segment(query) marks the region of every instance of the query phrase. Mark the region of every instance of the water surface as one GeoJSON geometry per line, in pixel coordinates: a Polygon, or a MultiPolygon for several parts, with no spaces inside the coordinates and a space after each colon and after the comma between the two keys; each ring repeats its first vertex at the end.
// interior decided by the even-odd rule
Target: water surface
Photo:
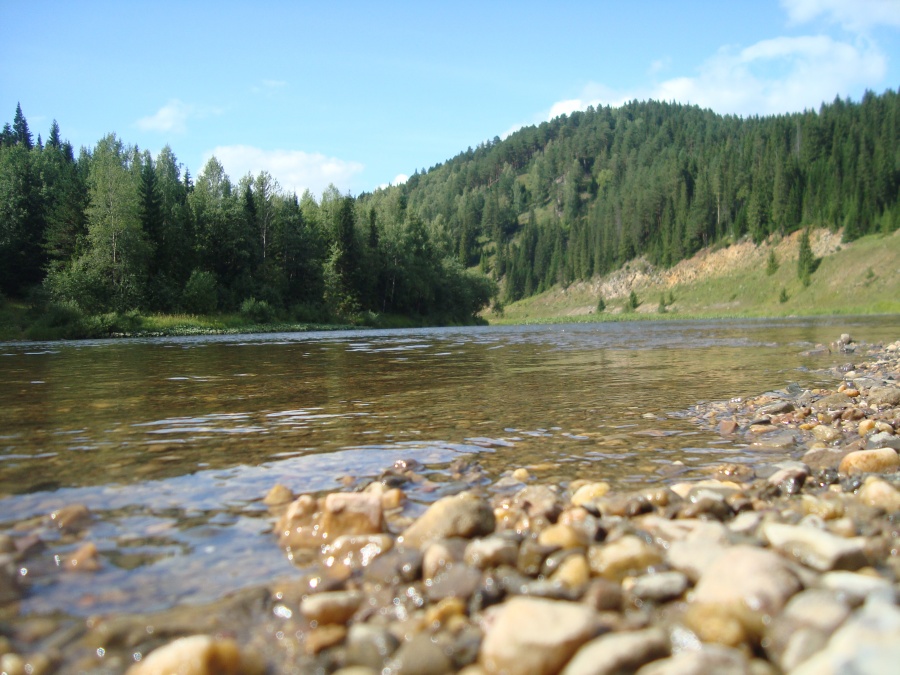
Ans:
{"type": "MultiPolygon", "coordinates": [[[[260,500],[275,483],[284,483],[296,493],[323,491],[379,474],[398,459],[417,459],[435,484],[449,480],[444,469],[458,457],[474,457],[494,480],[523,465],[538,477],[564,482],[581,476],[635,486],[702,476],[705,469],[724,461],[752,461],[748,449],[698,428],[684,412],[697,401],[753,395],[795,382],[804,388],[834,382],[821,368],[853,359],[846,355],[804,355],[814,344],[831,342],[844,332],[869,342],[897,340],[894,317],[693,322],[678,321],[231,336],[0,345],[0,530],[19,536],[38,531],[49,547],[25,572],[35,580],[21,611],[83,613],[158,609],[179,603],[206,601],[242,586],[264,582],[293,570],[270,534],[271,520],[260,500]],[[42,521],[52,510],[71,503],[85,504],[95,516],[90,528],[77,540],[54,534],[42,521]],[[90,575],[57,572],[54,562],[87,539],[100,548],[103,569],[90,575]]],[[[443,493],[439,490],[412,492],[413,499],[427,502],[443,493]]]]}

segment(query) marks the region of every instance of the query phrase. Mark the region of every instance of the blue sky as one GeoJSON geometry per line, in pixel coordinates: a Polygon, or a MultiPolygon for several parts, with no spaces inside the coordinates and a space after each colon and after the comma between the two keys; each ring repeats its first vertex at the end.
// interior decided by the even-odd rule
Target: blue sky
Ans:
{"type": "Polygon", "coordinates": [[[370,191],[445,160],[486,140],[585,106],[651,98],[694,103],[726,114],[759,115],[814,109],[838,95],[858,100],[867,88],[879,93],[900,85],[900,0],[659,0],[558,2],[321,2],[94,1],[0,0],[0,122],[11,121],[19,101],[33,133],[46,137],[53,118],[74,146],[92,146],[108,132],[155,154],[167,143],[195,178],[213,153],[234,181],[249,172],[269,171],[285,190],[311,189],[316,196],[332,181],[342,192],[370,191]]]}

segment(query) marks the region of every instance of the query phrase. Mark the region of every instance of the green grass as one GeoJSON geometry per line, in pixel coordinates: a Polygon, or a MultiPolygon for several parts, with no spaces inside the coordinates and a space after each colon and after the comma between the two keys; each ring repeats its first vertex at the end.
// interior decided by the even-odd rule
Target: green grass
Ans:
{"type": "Polygon", "coordinates": [[[486,318],[492,323],[502,324],[603,321],[762,317],[900,313],[900,230],[890,235],[871,235],[848,244],[842,244],[838,250],[822,258],[809,286],[804,288],[797,275],[797,252],[787,243],[779,247],[779,266],[773,275],[765,272],[770,245],[759,246],[748,258],[736,262],[733,268],[699,276],[693,281],[670,286],[663,283],[638,283],[634,288],[642,304],[635,312],[625,312],[629,291],[618,297],[604,297],[607,308],[603,313],[596,313],[597,293],[588,283],[576,283],[565,289],[557,288],[506,306],[502,315],[487,314],[486,318]],[[662,314],[658,312],[658,300],[662,293],[674,295],[674,303],[662,314]],[[781,302],[781,289],[786,291],[787,301],[781,302]]]}

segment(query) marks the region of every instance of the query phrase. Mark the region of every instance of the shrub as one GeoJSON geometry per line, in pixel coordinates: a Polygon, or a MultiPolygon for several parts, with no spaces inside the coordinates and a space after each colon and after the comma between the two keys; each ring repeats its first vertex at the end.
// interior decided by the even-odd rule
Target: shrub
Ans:
{"type": "Polygon", "coordinates": [[[601,294],[598,298],[597,307],[597,312],[600,313],[604,312],[606,309],[606,303],[602,295],[601,294]]]}
{"type": "Polygon", "coordinates": [[[275,310],[264,300],[257,300],[253,297],[243,300],[240,309],[240,314],[244,317],[256,323],[271,323],[275,318],[275,310]]]}
{"type": "Polygon", "coordinates": [[[186,311],[198,314],[208,314],[215,311],[217,304],[217,283],[215,275],[209,272],[198,270],[194,270],[186,284],[183,292],[182,303],[186,311]]]}

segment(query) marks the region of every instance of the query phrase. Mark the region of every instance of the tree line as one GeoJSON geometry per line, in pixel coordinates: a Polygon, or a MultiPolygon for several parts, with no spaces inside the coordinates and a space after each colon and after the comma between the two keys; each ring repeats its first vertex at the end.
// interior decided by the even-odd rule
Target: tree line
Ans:
{"type": "Polygon", "coordinates": [[[267,171],[232,181],[217,158],[211,158],[194,180],[167,145],[155,158],[111,134],[76,155],[71,144],[61,139],[59,125],[54,121],[46,142],[34,139],[19,105],[12,124],[6,124],[0,134],[0,292],[10,297],[26,297],[37,303],[71,307],[88,314],[129,311],[202,313],[244,311],[257,314],[261,321],[278,317],[302,321],[348,320],[367,312],[403,315],[435,323],[470,323],[496,292],[495,282],[476,271],[468,271],[405,203],[354,198],[330,186],[318,200],[307,191],[301,197],[284,191],[267,171]]]}
{"type": "Polygon", "coordinates": [[[469,322],[497,293],[508,302],[615,269],[639,255],[662,267],[672,265],[705,247],[750,237],[756,243],[812,225],[842,229],[845,240],[900,228],[900,97],[891,89],[878,96],[868,91],[859,102],[842,99],[797,114],[742,118],[675,103],[648,101],[576,112],[485,142],[427,170],[416,171],[405,184],[351,197],[330,186],[320,198],[284,192],[267,171],[232,181],[213,157],[194,180],[167,146],[155,158],[111,134],[76,155],[54,121],[46,142],[34,141],[20,107],[0,135],[0,292],[16,297],[29,293],[91,312],[131,310],[203,312],[266,309],[299,319],[348,317],[367,312],[401,314],[438,322],[469,322]]]}

